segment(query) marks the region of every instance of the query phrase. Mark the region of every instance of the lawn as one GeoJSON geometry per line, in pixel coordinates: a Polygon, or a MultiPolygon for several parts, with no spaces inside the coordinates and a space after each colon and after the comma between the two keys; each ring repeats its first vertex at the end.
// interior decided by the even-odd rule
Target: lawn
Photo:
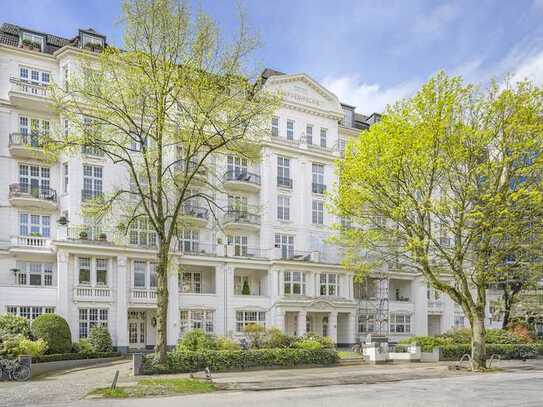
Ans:
{"type": "Polygon", "coordinates": [[[129,397],[138,398],[150,396],[154,396],[180,394],[190,394],[212,392],[216,390],[214,384],[192,379],[157,379],[150,378],[139,380],[136,386],[119,387],[114,390],[107,388],[98,388],[91,391],[88,395],[95,396],[100,396],[106,398],[127,398],[129,397]]]}

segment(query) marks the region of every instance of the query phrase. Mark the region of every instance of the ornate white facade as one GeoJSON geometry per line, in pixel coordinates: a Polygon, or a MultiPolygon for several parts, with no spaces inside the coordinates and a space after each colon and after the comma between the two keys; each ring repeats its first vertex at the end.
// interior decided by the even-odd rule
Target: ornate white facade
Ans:
{"type": "MultiPolygon", "coordinates": [[[[339,221],[324,206],[324,192],[334,187],[334,161],[340,158],[343,145],[379,116],[362,117],[306,74],[285,75],[266,69],[266,88],[282,91],[285,98],[272,123],[259,164],[247,163],[233,157],[217,163],[225,195],[219,198],[227,208],[233,202],[246,208],[243,214],[225,211],[219,229],[206,208],[191,207],[196,227],[181,238],[174,256],[184,271],[169,278],[170,294],[168,344],[174,346],[182,333],[197,326],[216,334],[238,337],[246,323],[259,323],[280,328],[290,334],[302,335],[308,331],[329,336],[339,344],[351,344],[374,329],[371,303],[379,300],[370,295],[363,299],[350,274],[339,266],[340,251],[326,242],[331,226],[339,221]]],[[[46,83],[61,80],[86,42],[99,43],[105,39],[92,31],[82,31],[71,41],[5,24],[0,39],[0,226],[0,313],[11,312],[32,318],[43,312],[56,312],[68,320],[74,342],[85,336],[93,324],[107,324],[115,346],[121,350],[154,346],[155,338],[156,293],[154,287],[152,236],[142,224],[139,231],[123,238],[104,228],[86,227],[79,210],[83,200],[111,190],[116,183],[126,181],[122,170],[91,151],[82,151],[79,156],[60,156],[56,162],[47,162],[37,143],[38,134],[59,121],[48,101],[46,83]],[[24,36],[30,36],[41,48],[31,50],[21,48],[24,36]],[[57,222],[62,216],[70,220],[66,226],[57,222]]],[[[394,341],[410,335],[436,334],[464,324],[463,316],[449,298],[429,291],[422,276],[389,272],[381,283],[385,285],[389,337],[394,341]]]]}

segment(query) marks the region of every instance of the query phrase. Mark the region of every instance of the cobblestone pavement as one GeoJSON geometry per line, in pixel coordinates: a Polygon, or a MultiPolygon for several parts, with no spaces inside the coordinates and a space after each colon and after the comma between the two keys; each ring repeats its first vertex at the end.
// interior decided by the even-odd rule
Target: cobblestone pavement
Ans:
{"type": "Polygon", "coordinates": [[[131,365],[129,361],[124,360],[101,366],[90,366],[83,368],[36,378],[29,382],[0,382],[0,406],[4,407],[27,406],[33,406],[46,404],[55,405],[73,402],[82,398],[93,388],[107,386],[111,384],[116,370],[120,370],[119,381],[129,381],[129,369],[131,365]]]}

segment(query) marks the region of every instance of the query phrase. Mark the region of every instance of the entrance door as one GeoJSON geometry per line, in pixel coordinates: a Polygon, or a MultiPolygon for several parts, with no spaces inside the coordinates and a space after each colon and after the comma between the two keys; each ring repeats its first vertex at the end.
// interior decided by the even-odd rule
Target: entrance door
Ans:
{"type": "Polygon", "coordinates": [[[128,317],[128,331],[129,347],[139,349],[145,348],[146,329],[146,317],[144,311],[130,311],[128,317]]]}

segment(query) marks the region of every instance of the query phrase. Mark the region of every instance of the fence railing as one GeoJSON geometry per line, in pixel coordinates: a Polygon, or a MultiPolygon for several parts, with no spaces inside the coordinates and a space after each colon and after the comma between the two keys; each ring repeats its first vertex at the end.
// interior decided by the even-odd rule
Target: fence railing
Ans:
{"type": "Polygon", "coordinates": [[[43,84],[36,83],[22,79],[13,77],[9,79],[12,84],[12,91],[15,91],[35,96],[48,97],[48,86],[43,84]]]}
{"type": "Polygon", "coordinates": [[[33,198],[50,201],[57,202],[57,197],[56,192],[54,189],[46,187],[35,186],[28,184],[23,184],[18,183],[9,185],[9,197],[24,197],[33,198]]]}
{"type": "Polygon", "coordinates": [[[230,170],[225,173],[224,178],[225,181],[234,181],[247,183],[257,185],[261,185],[261,179],[260,175],[254,173],[248,172],[239,172],[234,170],[230,170]]]}
{"type": "Polygon", "coordinates": [[[29,134],[23,133],[11,133],[9,136],[9,147],[24,147],[41,148],[42,146],[40,139],[40,134],[33,133],[29,134]]]}

